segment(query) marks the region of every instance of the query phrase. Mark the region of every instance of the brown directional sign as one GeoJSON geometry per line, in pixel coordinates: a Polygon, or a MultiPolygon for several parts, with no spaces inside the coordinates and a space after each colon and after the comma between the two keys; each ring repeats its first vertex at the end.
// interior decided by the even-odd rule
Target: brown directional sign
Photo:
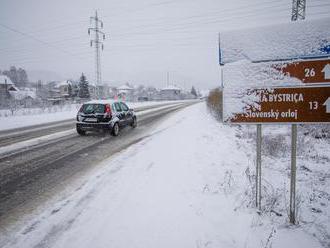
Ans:
{"type": "Polygon", "coordinates": [[[327,122],[330,123],[330,86],[325,86],[323,87],[278,88],[256,89],[249,89],[244,94],[238,96],[240,97],[232,101],[236,103],[238,101],[245,106],[240,113],[225,113],[225,122],[236,123],[323,123],[327,122]]]}
{"type": "Polygon", "coordinates": [[[273,67],[281,71],[286,75],[297,78],[304,83],[330,83],[330,59],[324,59],[322,60],[313,60],[301,61],[297,61],[290,63],[275,64],[273,67]]]}

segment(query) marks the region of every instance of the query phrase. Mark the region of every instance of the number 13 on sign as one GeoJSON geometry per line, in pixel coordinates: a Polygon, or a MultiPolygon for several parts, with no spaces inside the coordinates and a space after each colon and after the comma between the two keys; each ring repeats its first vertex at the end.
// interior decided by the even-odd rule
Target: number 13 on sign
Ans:
{"type": "Polygon", "coordinates": [[[315,110],[318,109],[318,102],[316,101],[311,101],[313,102],[309,102],[309,105],[311,110],[315,110]]]}

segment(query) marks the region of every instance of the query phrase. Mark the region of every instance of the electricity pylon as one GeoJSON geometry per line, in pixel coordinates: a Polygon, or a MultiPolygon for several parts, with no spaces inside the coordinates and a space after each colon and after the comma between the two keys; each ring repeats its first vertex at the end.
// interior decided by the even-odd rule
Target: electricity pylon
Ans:
{"type": "Polygon", "coordinates": [[[292,10],[291,21],[303,20],[305,19],[306,1],[307,0],[293,0],[292,3],[292,10]]]}
{"type": "Polygon", "coordinates": [[[88,34],[91,35],[91,31],[95,32],[95,37],[90,42],[90,46],[92,47],[94,43],[95,51],[95,70],[96,76],[95,81],[96,79],[96,97],[98,98],[102,97],[100,95],[100,86],[102,85],[101,72],[100,51],[100,47],[103,51],[104,47],[103,40],[105,40],[105,33],[99,30],[103,28],[103,23],[98,17],[97,11],[95,11],[95,16],[90,17],[90,20],[91,24],[94,24],[94,27],[92,27],[88,28],[88,34]],[[102,39],[99,39],[101,35],[102,39]]]}

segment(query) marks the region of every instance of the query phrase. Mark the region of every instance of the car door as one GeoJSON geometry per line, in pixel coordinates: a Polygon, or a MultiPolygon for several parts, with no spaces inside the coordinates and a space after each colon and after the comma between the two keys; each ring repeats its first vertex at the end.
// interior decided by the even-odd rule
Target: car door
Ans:
{"type": "Polygon", "coordinates": [[[119,121],[119,126],[123,126],[125,125],[126,119],[125,112],[122,110],[121,105],[119,102],[116,102],[113,104],[116,112],[116,116],[118,117],[119,121]]]}
{"type": "Polygon", "coordinates": [[[129,109],[127,105],[125,103],[121,102],[120,101],[121,108],[123,112],[124,113],[125,113],[124,119],[125,119],[124,123],[126,124],[124,125],[129,125],[131,122],[131,117],[129,113],[129,109]]]}

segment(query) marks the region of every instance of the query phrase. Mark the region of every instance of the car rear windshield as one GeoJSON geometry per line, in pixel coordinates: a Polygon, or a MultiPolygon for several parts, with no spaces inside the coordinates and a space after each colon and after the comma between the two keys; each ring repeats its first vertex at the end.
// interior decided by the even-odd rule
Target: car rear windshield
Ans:
{"type": "Polygon", "coordinates": [[[103,113],[101,114],[105,113],[105,105],[103,104],[84,104],[82,110],[83,113],[88,114],[92,114],[103,113]]]}

